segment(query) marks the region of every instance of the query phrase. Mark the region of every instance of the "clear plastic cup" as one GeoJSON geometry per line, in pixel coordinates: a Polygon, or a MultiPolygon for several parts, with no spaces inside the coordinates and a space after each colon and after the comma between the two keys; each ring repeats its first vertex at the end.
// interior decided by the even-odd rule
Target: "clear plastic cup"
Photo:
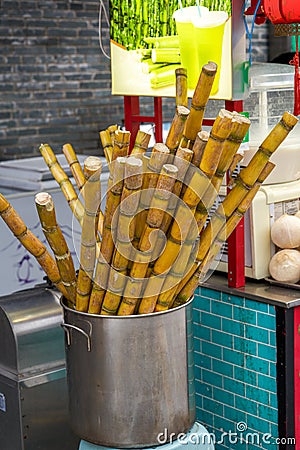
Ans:
{"type": "Polygon", "coordinates": [[[209,12],[208,8],[200,6],[191,6],[174,11],[173,18],[175,19],[180,48],[181,62],[182,66],[186,68],[187,72],[188,86],[191,90],[195,88],[200,75],[198,54],[198,47],[195,41],[195,32],[193,22],[194,16],[202,17],[206,17],[209,12]]]}
{"type": "Polygon", "coordinates": [[[188,85],[189,89],[195,89],[197,83],[203,66],[209,61],[213,61],[218,65],[218,69],[212,89],[211,94],[215,94],[218,91],[219,85],[224,31],[226,22],[228,18],[228,14],[223,11],[210,11],[205,7],[192,6],[180,9],[174,11],[173,18],[175,19],[180,48],[181,62],[182,66],[187,69],[188,85]]]}
{"type": "Polygon", "coordinates": [[[211,94],[213,95],[218,91],[219,87],[222,53],[224,31],[226,22],[228,18],[228,14],[223,11],[211,11],[204,17],[194,16],[192,21],[194,32],[194,39],[197,51],[197,58],[200,69],[209,61],[215,62],[218,66],[217,73],[212,88],[211,94]]]}

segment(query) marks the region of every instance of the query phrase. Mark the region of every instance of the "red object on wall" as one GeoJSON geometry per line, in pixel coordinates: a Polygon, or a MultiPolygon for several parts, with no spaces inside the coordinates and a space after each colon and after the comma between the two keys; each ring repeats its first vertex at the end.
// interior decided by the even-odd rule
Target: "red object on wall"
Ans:
{"type": "Polygon", "coordinates": [[[255,22],[258,25],[264,24],[266,21],[266,17],[263,11],[262,6],[263,5],[259,5],[258,9],[257,6],[258,3],[258,0],[251,0],[251,4],[244,12],[245,15],[254,15],[255,14],[255,22]],[[256,7],[257,9],[257,12],[256,9],[256,7]],[[255,12],[255,10],[256,12],[256,15],[255,12]]]}
{"type": "Polygon", "coordinates": [[[300,2],[293,0],[263,0],[263,10],[266,15],[270,21],[274,24],[285,24],[296,23],[300,22],[300,2]]]}

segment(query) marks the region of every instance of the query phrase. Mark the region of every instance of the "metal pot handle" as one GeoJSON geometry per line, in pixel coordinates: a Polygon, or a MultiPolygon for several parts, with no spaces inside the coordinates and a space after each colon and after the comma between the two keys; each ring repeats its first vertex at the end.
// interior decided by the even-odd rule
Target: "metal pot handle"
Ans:
{"type": "Polygon", "coordinates": [[[70,346],[71,344],[71,338],[70,329],[73,329],[79,332],[85,336],[87,340],[87,349],[89,353],[91,350],[91,337],[85,331],[80,328],[70,324],[64,323],[61,324],[61,325],[64,329],[66,333],[67,339],[67,345],[70,346]]]}

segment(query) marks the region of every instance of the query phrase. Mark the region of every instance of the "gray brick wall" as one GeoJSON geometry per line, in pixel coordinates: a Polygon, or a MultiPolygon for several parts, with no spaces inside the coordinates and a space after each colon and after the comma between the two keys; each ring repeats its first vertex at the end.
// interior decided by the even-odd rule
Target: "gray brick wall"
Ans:
{"type": "MultiPolygon", "coordinates": [[[[78,152],[89,154],[99,154],[101,147],[98,132],[113,123],[123,124],[123,97],[111,95],[110,61],[101,53],[98,37],[99,0],[2,0],[1,4],[0,33],[0,160],[33,156],[39,154],[38,147],[41,142],[48,142],[56,152],[60,152],[62,145],[70,141],[78,152]]],[[[174,107],[174,99],[163,99],[163,121],[170,121],[173,115],[174,107]]],[[[102,14],[102,38],[105,51],[109,54],[109,30],[102,14]]],[[[141,100],[142,113],[147,115],[153,113],[153,101],[149,97],[141,100]]],[[[211,102],[208,109],[208,115],[219,109],[220,102],[211,102]]],[[[103,1],[108,10],[108,0],[103,1]]]]}

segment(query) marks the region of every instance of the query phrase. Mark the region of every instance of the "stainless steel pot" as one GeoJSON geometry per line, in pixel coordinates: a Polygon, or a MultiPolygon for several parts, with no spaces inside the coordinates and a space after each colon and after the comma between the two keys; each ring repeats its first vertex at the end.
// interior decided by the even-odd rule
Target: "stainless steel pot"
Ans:
{"type": "Polygon", "coordinates": [[[121,448],[143,447],[159,445],[159,433],[176,434],[188,432],[195,420],[195,399],[193,369],[193,352],[191,306],[192,299],[189,303],[169,311],[147,315],[123,316],[101,316],[78,312],[68,308],[63,302],[66,351],[67,377],[69,393],[69,406],[71,425],[75,433],[83,439],[98,445],[121,448]]]}

